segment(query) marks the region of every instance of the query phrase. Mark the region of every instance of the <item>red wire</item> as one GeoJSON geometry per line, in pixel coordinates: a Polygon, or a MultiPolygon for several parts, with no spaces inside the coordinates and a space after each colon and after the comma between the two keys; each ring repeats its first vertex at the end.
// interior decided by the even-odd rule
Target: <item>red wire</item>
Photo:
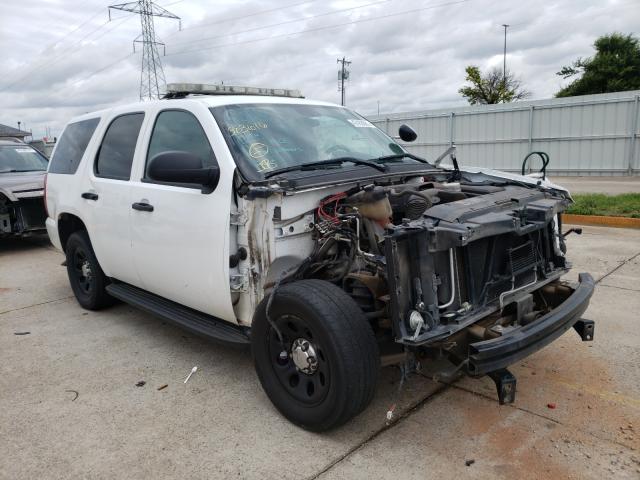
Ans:
{"type": "Polygon", "coordinates": [[[339,223],[339,220],[336,214],[338,206],[339,201],[346,196],[346,192],[340,192],[320,202],[317,212],[319,217],[323,218],[322,219],[330,221],[334,223],[339,223]],[[331,215],[324,211],[325,206],[332,203],[335,203],[334,208],[334,215],[331,215]]]}

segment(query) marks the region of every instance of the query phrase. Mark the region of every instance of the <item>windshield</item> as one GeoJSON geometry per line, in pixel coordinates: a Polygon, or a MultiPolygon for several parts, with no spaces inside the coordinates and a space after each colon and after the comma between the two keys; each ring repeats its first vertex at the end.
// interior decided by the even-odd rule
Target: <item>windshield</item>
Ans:
{"type": "Polygon", "coordinates": [[[18,145],[0,145],[0,173],[31,171],[46,171],[48,162],[44,156],[29,146],[16,144],[18,145]]]}
{"type": "MultiPolygon", "coordinates": [[[[342,158],[351,158],[365,160],[392,155],[402,154],[404,150],[385,134],[369,122],[351,111],[340,107],[292,104],[237,104],[210,108],[241,171],[250,180],[261,179],[270,172],[320,161],[342,158]]],[[[347,168],[333,163],[332,168],[347,168]]]]}

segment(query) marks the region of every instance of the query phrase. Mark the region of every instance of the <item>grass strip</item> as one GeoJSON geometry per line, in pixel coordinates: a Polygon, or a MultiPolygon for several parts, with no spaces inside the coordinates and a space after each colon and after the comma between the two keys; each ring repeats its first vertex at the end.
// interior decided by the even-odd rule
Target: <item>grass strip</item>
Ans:
{"type": "Polygon", "coordinates": [[[566,213],[581,215],[602,216],[611,216],[635,218],[640,218],[640,193],[629,193],[625,194],[614,195],[596,194],[580,194],[572,195],[575,203],[568,209],[566,213]]]}

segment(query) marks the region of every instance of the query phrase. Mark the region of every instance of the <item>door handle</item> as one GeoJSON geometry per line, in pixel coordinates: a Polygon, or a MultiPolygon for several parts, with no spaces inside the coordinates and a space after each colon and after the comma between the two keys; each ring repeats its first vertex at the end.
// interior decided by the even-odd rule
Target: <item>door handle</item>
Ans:
{"type": "Polygon", "coordinates": [[[135,210],[143,211],[148,212],[153,212],[155,208],[151,205],[147,203],[141,202],[137,202],[132,204],[132,208],[135,210]]]}
{"type": "Polygon", "coordinates": [[[98,194],[91,192],[85,192],[81,194],[81,197],[88,200],[92,200],[94,201],[98,200],[99,197],[98,194]]]}

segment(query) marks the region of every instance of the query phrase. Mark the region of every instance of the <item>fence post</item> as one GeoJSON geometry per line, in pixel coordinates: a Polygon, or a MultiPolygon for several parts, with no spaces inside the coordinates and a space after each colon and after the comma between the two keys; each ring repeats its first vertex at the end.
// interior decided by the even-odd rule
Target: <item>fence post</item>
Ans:
{"type": "Polygon", "coordinates": [[[627,175],[632,177],[633,173],[633,163],[635,159],[635,153],[636,141],[638,126],[638,122],[640,99],[640,95],[636,95],[634,99],[633,111],[631,125],[630,145],[629,150],[628,166],[627,175]]]}
{"type": "Polygon", "coordinates": [[[450,139],[449,143],[451,147],[454,143],[455,137],[455,128],[454,130],[455,124],[454,118],[456,113],[452,112],[451,111],[450,116],[449,127],[450,139]]]}
{"type": "Polygon", "coordinates": [[[530,154],[533,150],[532,144],[533,140],[533,126],[534,106],[530,104],[529,111],[529,125],[528,146],[528,151],[530,154]]]}

